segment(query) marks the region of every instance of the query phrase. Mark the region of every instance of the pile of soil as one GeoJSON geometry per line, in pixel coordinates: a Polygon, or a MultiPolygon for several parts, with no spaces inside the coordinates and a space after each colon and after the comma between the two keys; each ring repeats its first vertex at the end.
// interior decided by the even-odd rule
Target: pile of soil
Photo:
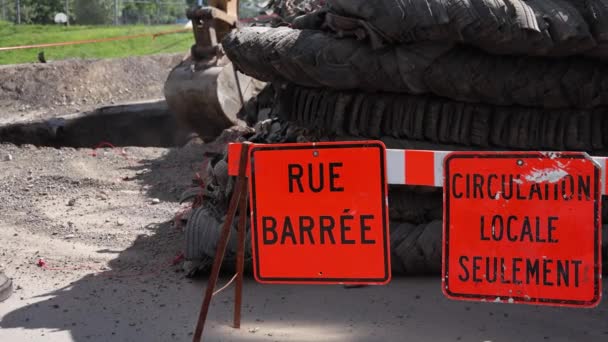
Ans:
{"type": "Polygon", "coordinates": [[[0,66],[0,122],[9,122],[18,119],[37,119],[90,110],[102,105],[163,98],[163,85],[169,73],[183,58],[185,54],[161,54],[150,56],[141,56],[115,59],[87,60],[73,59],[46,63],[0,66]]]}

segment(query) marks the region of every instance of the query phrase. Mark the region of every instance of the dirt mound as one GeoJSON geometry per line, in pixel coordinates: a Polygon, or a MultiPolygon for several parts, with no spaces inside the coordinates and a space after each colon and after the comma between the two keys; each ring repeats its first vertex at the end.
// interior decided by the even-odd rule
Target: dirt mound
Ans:
{"type": "Polygon", "coordinates": [[[11,118],[29,115],[40,116],[54,116],[53,113],[62,114],[86,110],[101,105],[128,101],[163,98],[162,87],[171,69],[181,61],[183,54],[164,54],[160,55],[133,57],[117,59],[85,60],[72,59],[47,63],[0,66],[0,121],[11,121],[11,118]]]}

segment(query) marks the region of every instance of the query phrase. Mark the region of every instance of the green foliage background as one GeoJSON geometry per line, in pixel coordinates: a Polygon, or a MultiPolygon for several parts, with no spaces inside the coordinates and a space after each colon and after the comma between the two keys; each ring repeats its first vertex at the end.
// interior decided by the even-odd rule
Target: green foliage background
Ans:
{"type": "MultiPolygon", "coordinates": [[[[147,25],[174,24],[178,19],[185,20],[186,9],[197,4],[198,0],[136,0],[119,0],[116,4],[115,0],[66,0],[28,0],[20,0],[21,24],[54,24],[54,15],[59,12],[65,13],[67,5],[70,24],[81,25],[102,25],[113,24],[115,20],[116,10],[114,6],[118,3],[118,18],[119,24],[143,24],[147,25]]],[[[240,0],[240,17],[250,17],[260,14],[259,4],[266,4],[268,0],[240,0]]],[[[16,22],[16,0],[0,0],[0,20],[16,22]]]]}
{"type": "MultiPolygon", "coordinates": [[[[88,44],[44,48],[7,51],[0,51],[0,64],[37,63],[38,52],[44,52],[45,58],[49,61],[73,58],[112,58],[163,53],[187,53],[194,41],[192,32],[185,32],[160,36],[155,39],[149,36],[135,39],[88,44]]],[[[163,25],[159,26],[139,25],[104,26],[72,26],[68,27],[56,25],[17,25],[0,21],[0,47],[33,44],[38,44],[114,37],[147,33],[155,33],[183,28],[183,25],[163,25]]]]}
{"type": "MultiPolygon", "coordinates": [[[[118,27],[114,25],[115,17],[114,0],[68,0],[70,26],[54,24],[54,17],[57,12],[65,12],[65,0],[21,0],[21,25],[15,25],[14,22],[0,20],[0,47],[63,42],[123,36],[144,33],[154,33],[184,28],[183,23],[175,24],[177,19],[185,19],[186,8],[197,4],[197,0],[184,0],[184,4],[163,5],[155,0],[150,0],[146,3],[133,3],[128,0],[121,0],[124,6],[120,14],[118,27]]],[[[153,38],[147,37],[130,40],[37,49],[29,49],[9,51],[0,51],[0,64],[8,64],[37,62],[37,54],[43,51],[48,61],[70,58],[109,58],[160,53],[187,52],[194,42],[192,31],[153,38]]],[[[256,4],[264,4],[267,0],[240,0],[240,14],[242,18],[252,17],[260,14],[261,8],[256,4]]],[[[4,13],[10,18],[14,13],[14,0],[0,0],[0,19],[4,13]],[[8,3],[13,3],[3,8],[1,6],[8,3]]],[[[180,0],[169,0],[175,2],[180,0]]]]}

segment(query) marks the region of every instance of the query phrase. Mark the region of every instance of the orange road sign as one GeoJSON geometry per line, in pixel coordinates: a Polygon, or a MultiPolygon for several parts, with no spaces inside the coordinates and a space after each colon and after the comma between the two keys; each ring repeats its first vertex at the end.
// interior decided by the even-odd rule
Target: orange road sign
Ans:
{"type": "Polygon", "coordinates": [[[391,277],[390,263],[386,169],[386,148],[380,141],[263,145],[254,145],[250,151],[250,179],[252,218],[252,240],[255,278],[259,283],[304,284],[387,284],[391,277]]]}
{"type": "Polygon", "coordinates": [[[491,153],[451,153],[444,161],[443,293],[452,299],[555,306],[596,307],[601,298],[601,211],[600,168],[586,153],[545,153],[537,152],[523,153],[505,152],[491,153]]]}

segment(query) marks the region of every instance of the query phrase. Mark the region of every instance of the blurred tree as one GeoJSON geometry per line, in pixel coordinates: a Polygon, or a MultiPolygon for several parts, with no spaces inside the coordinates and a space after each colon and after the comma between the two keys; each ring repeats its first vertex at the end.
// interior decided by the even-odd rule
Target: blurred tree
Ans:
{"type": "Polygon", "coordinates": [[[99,25],[110,24],[113,22],[114,8],[114,0],[74,0],[74,9],[75,23],[82,25],[99,25]]]}
{"type": "Polygon", "coordinates": [[[27,21],[28,22],[39,24],[49,24],[54,23],[54,18],[56,14],[60,12],[65,13],[65,0],[23,0],[23,6],[26,6],[29,13],[29,17],[27,21]]]}
{"type": "Polygon", "coordinates": [[[149,24],[173,24],[179,18],[185,18],[185,13],[188,6],[188,0],[181,3],[175,1],[159,0],[149,0],[146,2],[123,2],[122,13],[122,21],[126,24],[134,24],[138,23],[149,24]]]}
{"type": "MultiPolygon", "coordinates": [[[[60,12],[65,13],[66,11],[66,0],[20,0],[20,5],[21,23],[26,24],[53,24],[55,15],[60,12]]],[[[16,1],[12,0],[0,0],[0,4],[4,5],[2,13],[6,15],[8,20],[15,22],[17,21],[16,5],[16,1]]],[[[73,6],[74,0],[67,0],[68,6],[68,12],[67,14],[71,22],[73,19],[73,6]]]]}

